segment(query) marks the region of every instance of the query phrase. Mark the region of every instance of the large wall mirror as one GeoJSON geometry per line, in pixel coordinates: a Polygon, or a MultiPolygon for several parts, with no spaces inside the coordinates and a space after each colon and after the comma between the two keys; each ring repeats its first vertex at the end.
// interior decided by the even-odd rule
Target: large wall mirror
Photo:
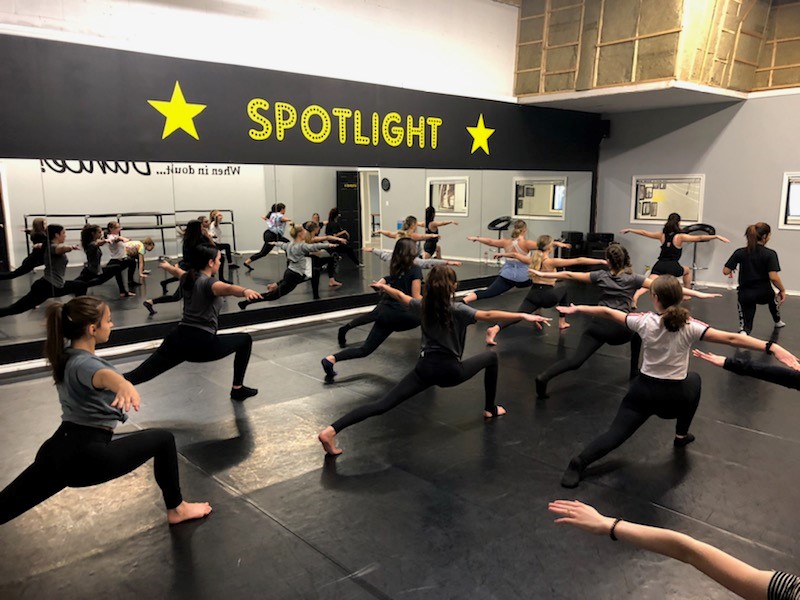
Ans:
{"type": "MultiPolygon", "coordinates": [[[[466,241],[468,235],[496,236],[485,226],[497,217],[510,215],[509,192],[518,180],[548,180],[553,197],[556,185],[564,185],[563,197],[556,208],[550,199],[549,209],[558,208],[557,220],[536,220],[536,214],[518,216],[531,218],[529,236],[547,234],[559,237],[562,231],[589,231],[592,173],[584,172],[489,171],[393,168],[368,168],[271,165],[245,165],[0,159],[0,186],[8,271],[0,274],[0,308],[25,298],[42,275],[41,261],[29,272],[15,273],[35,251],[33,228],[38,219],[64,227],[67,264],[64,281],[78,279],[88,258],[80,238],[85,225],[99,225],[98,240],[106,239],[109,222],[122,225],[118,235],[130,241],[124,255],[134,258],[133,280],[137,285],[129,287],[127,269],[122,274],[122,287],[134,295],[122,298],[116,276],[89,288],[89,293],[105,298],[113,309],[116,328],[135,327],[151,323],[177,322],[181,313],[181,301],[155,304],[156,315],[149,315],[142,301],[161,297],[167,274],[157,267],[161,256],[178,259],[181,249],[180,229],[190,220],[220,212],[219,234],[222,242],[231,245],[233,268],[226,262],[223,274],[234,283],[260,290],[280,279],[287,262],[277,250],[252,263],[252,271],[243,265],[246,259],[261,250],[270,207],[278,202],[286,205],[286,216],[301,223],[318,214],[321,222],[327,221],[330,210],[340,204],[341,173],[357,188],[356,210],[342,211],[341,221],[364,268],[345,256],[337,263],[336,280],[343,285],[332,287],[324,270],[320,282],[320,300],[370,293],[369,283],[384,274],[389,267],[361,247],[391,249],[395,240],[374,234],[375,229],[395,230],[407,215],[415,215],[423,225],[425,210],[431,203],[430,182],[463,182],[466,197],[458,201],[469,211],[443,211],[436,219],[454,222],[440,230],[442,257],[465,261],[458,274],[463,279],[495,274],[499,266],[487,248],[466,241]]],[[[0,317],[0,345],[42,339],[44,330],[44,310],[49,300],[44,299],[18,314],[0,317]]],[[[291,304],[312,301],[310,285],[302,285],[276,303],[291,304]]],[[[112,258],[110,244],[100,243],[101,268],[112,258]]],[[[240,311],[235,299],[228,298],[222,313],[240,311]]],[[[247,308],[254,311],[277,304],[266,303],[247,308]]],[[[177,284],[167,283],[166,292],[173,294],[177,284]]],[[[49,252],[52,246],[45,242],[42,247],[49,252]]]]}

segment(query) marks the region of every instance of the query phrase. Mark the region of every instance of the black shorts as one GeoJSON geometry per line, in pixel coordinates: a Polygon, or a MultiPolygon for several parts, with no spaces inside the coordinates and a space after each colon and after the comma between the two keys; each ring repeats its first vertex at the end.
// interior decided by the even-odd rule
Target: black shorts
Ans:
{"type": "Polygon", "coordinates": [[[683,276],[683,267],[677,261],[664,261],[658,260],[651,270],[651,275],[672,275],[679,278],[683,276]]]}

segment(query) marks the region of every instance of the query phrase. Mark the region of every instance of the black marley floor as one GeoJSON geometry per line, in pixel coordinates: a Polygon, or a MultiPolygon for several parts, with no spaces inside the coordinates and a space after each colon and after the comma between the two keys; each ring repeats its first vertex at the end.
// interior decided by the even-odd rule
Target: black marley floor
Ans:
{"type": "MultiPolygon", "coordinates": [[[[559,498],[580,498],[608,514],[682,531],[720,547],[761,568],[797,570],[800,563],[800,407],[796,392],[737,376],[692,358],[691,368],[703,375],[703,398],[692,429],[698,440],[681,453],[671,447],[674,423],[652,418],[629,442],[594,467],[577,490],[563,491],[558,482],[570,457],[610,421],[626,388],[627,347],[604,348],[579,371],[552,381],[549,401],[534,400],[532,376],[575,346],[584,321],[577,316],[565,334],[552,327],[539,334],[526,325],[510,329],[500,337],[500,400],[509,414],[488,424],[482,418],[482,377],[454,389],[432,389],[387,414],[352,427],[338,437],[345,454],[327,461],[315,436],[320,429],[356,405],[373,400],[399,380],[414,363],[418,331],[395,334],[370,358],[340,364],[337,384],[324,385],[319,359],[335,349],[337,322],[296,329],[256,341],[246,383],[261,389],[258,396],[238,405],[227,398],[232,368],[231,359],[208,365],[185,365],[140,387],[144,406],[120,431],[159,426],[175,432],[181,457],[183,491],[187,499],[211,501],[214,513],[204,521],[168,528],[150,464],[112,483],[82,490],[67,490],[0,529],[0,598],[329,598],[333,599],[382,598],[730,598],[728,593],[684,564],[553,524],[546,502],[559,498]]],[[[0,485],[5,485],[32,460],[39,445],[58,426],[59,412],[53,384],[45,377],[2,384],[0,485]]],[[[736,312],[733,291],[720,300],[691,303],[696,316],[721,328],[734,329],[736,312]]],[[[800,301],[789,298],[780,343],[800,352],[800,301]]],[[[471,328],[466,356],[483,350],[484,323],[471,328]]],[[[483,302],[483,307],[514,308],[522,298],[521,291],[483,302]]],[[[754,334],[763,338],[773,333],[767,310],[760,308],[754,334]]],[[[363,339],[367,330],[350,332],[351,344],[363,339]]],[[[590,291],[581,289],[575,299],[591,299],[590,291]]],[[[730,355],[735,350],[716,346],[715,352],[730,355]]]]}

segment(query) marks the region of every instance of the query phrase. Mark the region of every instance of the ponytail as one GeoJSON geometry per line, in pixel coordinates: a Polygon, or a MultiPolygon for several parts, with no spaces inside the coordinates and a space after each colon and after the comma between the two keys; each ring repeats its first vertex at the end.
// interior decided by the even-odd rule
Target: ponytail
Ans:
{"type": "Polygon", "coordinates": [[[46,326],[45,357],[50,365],[55,383],[62,383],[68,356],[66,352],[65,340],[73,341],[82,337],[89,325],[99,325],[107,306],[101,299],[90,296],[79,296],[64,304],[56,302],[48,306],[46,316],[46,326]]]}
{"type": "Polygon", "coordinates": [[[754,252],[759,244],[765,243],[766,239],[771,233],[771,228],[767,223],[759,222],[758,223],[748,226],[745,233],[745,236],[747,240],[747,249],[748,253],[754,252]]]}
{"type": "Polygon", "coordinates": [[[217,248],[209,245],[201,244],[191,249],[188,255],[183,257],[185,261],[189,264],[189,269],[181,278],[181,285],[182,289],[187,291],[192,289],[201,271],[207,267],[210,261],[214,261],[219,253],[217,248]]]}
{"type": "Polygon", "coordinates": [[[617,242],[613,242],[605,249],[605,257],[608,262],[610,271],[615,275],[621,272],[629,274],[632,273],[632,266],[629,253],[626,247],[617,242]]]}
{"type": "Polygon", "coordinates": [[[681,284],[674,276],[668,275],[661,275],[652,282],[650,287],[651,293],[657,297],[659,303],[664,311],[661,316],[661,322],[666,329],[671,332],[677,332],[687,323],[691,316],[690,312],[685,308],[681,306],[683,295],[683,290],[681,284]]]}
{"type": "Polygon", "coordinates": [[[539,270],[544,262],[547,248],[551,245],[553,240],[551,236],[547,235],[540,235],[537,241],[537,247],[533,255],[531,266],[534,270],[539,270]]]}
{"type": "Polygon", "coordinates": [[[450,308],[452,304],[452,299],[457,287],[457,277],[454,270],[450,266],[436,265],[431,271],[427,279],[425,293],[421,302],[422,322],[423,326],[430,326],[436,323],[449,330],[452,329],[452,317],[450,308]]]}
{"type": "Polygon", "coordinates": [[[525,221],[520,219],[513,222],[513,228],[511,234],[511,238],[515,239],[524,233],[527,229],[527,225],[525,221]]]}

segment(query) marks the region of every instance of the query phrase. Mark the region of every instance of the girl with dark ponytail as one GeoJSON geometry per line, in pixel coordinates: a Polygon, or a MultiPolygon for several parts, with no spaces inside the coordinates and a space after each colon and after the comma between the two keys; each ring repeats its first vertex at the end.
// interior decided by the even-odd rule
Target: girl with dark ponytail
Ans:
{"type": "Polygon", "coordinates": [[[0,523],[6,523],[68,487],[88,487],[120,477],[136,469],[150,459],[154,458],[155,479],[161,489],[170,525],[203,517],[212,511],[208,503],[188,503],[183,500],[180,489],[177,454],[173,435],[165,430],[151,429],[114,437],[113,431],[118,422],[127,420],[130,408],[139,409],[140,397],[133,385],[120,375],[112,365],[95,354],[96,345],[107,341],[113,328],[109,307],[97,298],[82,295],[65,304],[53,303],[48,307],[46,353],[53,375],[62,409],[62,423],[53,436],[41,446],[33,463],[0,493],[0,523]]]}
{"type": "Polygon", "coordinates": [[[82,270],[77,279],[86,283],[87,287],[95,287],[115,277],[121,299],[135,296],[136,294],[127,290],[123,281],[121,264],[110,264],[105,267],[101,267],[102,254],[101,247],[108,243],[105,239],[101,226],[88,224],[83,227],[81,234],[81,245],[87,259],[82,270]]]}
{"type": "MultiPolygon", "coordinates": [[[[610,270],[599,270],[588,273],[563,271],[557,272],[531,271],[535,276],[551,279],[565,279],[594,284],[601,288],[601,296],[597,304],[602,307],[608,307],[628,314],[632,309],[632,299],[639,288],[649,288],[652,280],[640,275],[633,273],[629,254],[626,248],[618,243],[612,243],[607,247],[605,255],[610,270]]],[[[550,380],[565,372],[577,369],[604,344],[619,345],[631,342],[629,378],[637,376],[641,342],[639,336],[627,328],[616,323],[601,319],[594,319],[582,333],[577,349],[573,355],[554,364],[535,378],[537,398],[548,398],[547,385],[550,380]]],[[[686,288],[682,290],[685,295],[705,299],[718,297],[722,295],[705,293],[686,288]]]]}
{"type": "Polygon", "coordinates": [[[422,329],[422,346],[419,359],[413,371],[404,378],[382,399],[374,403],[358,407],[322,431],[318,437],[328,455],[336,455],[342,452],[336,445],[335,436],[345,428],[373,416],[382,414],[432,386],[447,387],[456,386],[470,379],[481,371],[485,371],[484,388],[485,394],[484,417],[489,419],[506,413],[504,408],[495,404],[498,370],[498,358],[496,353],[488,351],[462,361],[467,327],[478,320],[493,322],[497,320],[522,319],[535,323],[548,322],[549,319],[534,315],[495,311],[478,311],[463,303],[454,303],[453,299],[457,288],[457,278],[453,269],[447,266],[436,266],[431,271],[426,286],[426,294],[422,301],[384,283],[376,282],[372,286],[384,292],[420,316],[422,329]]]}
{"type": "Polygon", "coordinates": [[[559,311],[565,314],[583,313],[609,320],[639,334],[643,343],[643,362],[640,375],[633,381],[609,429],[591,443],[579,454],[572,459],[562,479],[562,486],[572,488],[577,486],[585,468],[618,447],[631,436],[653,415],[666,419],[677,419],[674,442],[674,447],[684,447],[695,440],[689,429],[700,400],[701,382],[698,373],[688,371],[691,346],[701,340],[754,350],[771,352],[782,362],[794,369],[800,368],[797,358],[778,345],[746,336],[717,330],[692,318],[688,310],[680,305],[685,291],[674,276],[662,276],[652,282],[650,291],[655,312],[643,313],[629,313],[604,306],[581,306],[559,307],[559,311]]]}
{"type": "Polygon", "coordinates": [[[723,274],[730,275],[738,268],[738,306],[740,331],[749,335],[752,330],[757,305],[767,304],[776,329],[786,326],[780,317],[779,306],[786,300],[786,291],[779,274],[780,266],[777,252],[765,247],[771,236],[771,227],[766,223],[760,222],[747,227],[745,234],[748,246],[735,250],[723,268],[723,274]],[[772,286],[778,290],[777,296],[772,286]]]}
{"type": "Polygon", "coordinates": [[[230,394],[231,399],[242,401],[257,394],[259,390],[244,386],[244,379],[251,352],[252,338],[246,333],[217,334],[219,322],[219,313],[224,297],[233,296],[253,299],[262,297],[256,291],[219,281],[216,277],[222,260],[218,249],[205,245],[198,245],[183,259],[188,261],[188,271],[164,262],[159,266],[180,279],[180,289],[184,299],[183,316],[177,327],[168,334],[157,351],[136,368],[125,374],[125,378],[135,384],[146,382],[186,361],[200,363],[215,361],[235,353],[233,382],[230,394]]]}
{"type": "Polygon", "coordinates": [[[423,245],[423,258],[429,259],[433,258],[437,259],[441,259],[441,247],[439,243],[438,231],[441,226],[454,225],[458,226],[458,222],[453,220],[439,221],[435,220],[436,215],[434,206],[427,206],[425,213],[425,230],[426,234],[433,234],[438,237],[426,239],[423,245]]]}

